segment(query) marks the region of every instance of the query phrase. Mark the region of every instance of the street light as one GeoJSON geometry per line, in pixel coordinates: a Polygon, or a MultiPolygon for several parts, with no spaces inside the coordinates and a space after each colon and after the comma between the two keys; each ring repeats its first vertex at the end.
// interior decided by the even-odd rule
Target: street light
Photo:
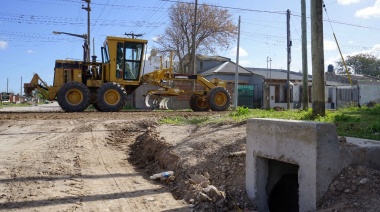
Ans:
{"type": "Polygon", "coordinates": [[[62,34],[64,34],[76,37],[83,38],[84,40],[84,60],[85,62],[89,62],[90,60],[89,53],[90,55],[89,51],[89,47],[87,42],[87,38],[88,38],[87,34],[81,34],[83,35],[70,33],[65,32],[61,32],[53,31],[53,34],[57,35],[62,34]]]}
{"type": "Polygon", "coordinates": [[[87,39],[87,34],[80,35],[78,34],[74,34],[70,33],[62,32],[53,31],[53,34],[57,35],[60,34],[64,34],[73,36],[78,37],[85,39],[87,39]]]}

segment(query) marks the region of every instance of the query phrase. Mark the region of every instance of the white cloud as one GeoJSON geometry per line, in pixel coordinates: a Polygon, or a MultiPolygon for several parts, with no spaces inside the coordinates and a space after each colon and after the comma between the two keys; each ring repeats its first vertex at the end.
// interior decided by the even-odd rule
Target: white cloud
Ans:
{"type": "MultiPolygon", "coordinates": [[[[356,52],[347,53],[343,54],[344,59],[346,59],[348,55],[349,56],[354,56],[360,54],[370,54],[379,57],[380,55],[380,44],[375,44],[371,49],[367,50],[360,51],[356,52]]],[[[335,64],[336,61],[340,61],[342,56],[338,55],[337,56],[328,58],[329,59],[325,59],[325,64],[335,64]]]]}
{"type": "Polygon", "coordinates": [[[355,42],[351,40],[352,41],[348,41],[349,44],[353,44],[355,42]]]}
{"type": "Polygon", "coordinates": [[[365,19],[372,18],[380,18],[380,0],[376,0],[375,5],[371,7],[367,7],[363,9],[359,10],[355,13],[355,16],[361,18],[365,19]]]}
{"type": "Polygon", "coordinates": [[[30,54],[34,54],[37,53],[32,50],[27,50],[27,53],[30,54]]]}
{"type": "Polygon", "coordinates": [[[8,42],[0,40],[0,49],[1,49],[5,50],[8,45],[8,42]]]}
{"type": "Polygon", "coordinates": [[[158,40],[158,37],[156,36],[151,39],[155,42],[158,40]]]}
{"type": "Polygon", "coordinates": [[[364,0],[338,0],[338,4],[345,5],[347,5],[359,3],[363,1],[364,0]]]}
{"type": "MultiPolygon", "coordinates": [[[[245,49],[244,49],[241,47],[239,47],[239,57],[244,57],[248,56],[248,54],[245,49]]],[[[232,58],[236,57],[234,58],[236,58],[237,51],[237,47],[235,47],[231,49],[229,53],[229,56],[232,58]]]]}
{"type": "Polygon", "coordinates": [[[333,51],[337,49],[336,43],[334,41],[328,40],[324,40],[324,51],[333,51]]]}
{"type": "Polygon", "coordinates": [[[239,60],[239,66],[246,67],[248,67],[252,65],[251,62],[252,61],[246,60],[239,60]]]}

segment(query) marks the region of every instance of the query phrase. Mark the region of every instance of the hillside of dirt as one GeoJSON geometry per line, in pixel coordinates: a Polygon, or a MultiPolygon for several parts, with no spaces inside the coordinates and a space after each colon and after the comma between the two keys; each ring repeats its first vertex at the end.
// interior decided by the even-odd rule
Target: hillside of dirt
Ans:
{"type": "MultiPolygon", "coordinates": [[[[255,203],[249,200],[245,191],[245,122],[215,124],[202,126],[188,125],[158,125],[158,121],[160,117],[177,116],[187,117],[196,116],[210,116],[224,114],[212,112],[202,113],[170,111],[140,111],[113,113],[86,112],[80,113],[46,112],[0,112],[0,210],[23,211],[196,211],[257,211],[255,203]],[[151,175],[165,171],[173,171],[173,175],[164,178],[150,179],[151,175]]],[[[318,206],[318,211],[377,211],[380,204],[380,172],[366,167],[354,165],[345,169],[334,181],[318,206]]]]}

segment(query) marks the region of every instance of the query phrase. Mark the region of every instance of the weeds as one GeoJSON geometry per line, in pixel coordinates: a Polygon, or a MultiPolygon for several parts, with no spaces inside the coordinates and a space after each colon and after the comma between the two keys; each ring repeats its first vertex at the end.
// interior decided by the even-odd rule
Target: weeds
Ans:
{"type": "Polygon", "coordinates": [[[336,127],[338,135],[379,140],[380,140],[380,122],[379,118],[380,112],[380,105],[376,105],[374,108],[363,107],[361,108],[352,106],[334,111],[326,111],[325,116],[321,116],[313,117],[312,108],[306,111],[302,110],[294,110],[276,111],[272,109],[268,110],[255,109],[251,109],[244,107],[239,107],[226,115],[190,117],[187,118],[183,117],[169,117],[161,120],[160,123],[177,124],[192,124],[201,125],[208,124],[240,122],[252,118],[270,118],[277,119],[300,120],[333,123],[336,127]]]}

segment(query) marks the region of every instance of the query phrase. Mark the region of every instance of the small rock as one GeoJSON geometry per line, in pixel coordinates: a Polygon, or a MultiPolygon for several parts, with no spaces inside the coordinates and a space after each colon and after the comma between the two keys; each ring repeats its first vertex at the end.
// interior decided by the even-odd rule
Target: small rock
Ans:
{"type": "Polygon", "coordinates": [[[347,193],[351,193],[351,190],[349,189],[345,189],[344,192],[347,193]]]}
{"type": "Polygon", "coordinates": [[[336,190],[340,191],[340,192],[344,190],[344,185],[341,183],[337,183],[335,186],[336,190]]]}
{"type": "Polygon", "coordinates": [[[367,169],[365,167],[359,166],[357,170],[357,174],[360,175],[367,175],[368,173],[367,169]]]}
{"type": "Polygon", "coordinates": [[[205,194],[201,192],[199,192],[197,196],[197,200],[201,202],[205,202],[210,201],[212,200],[205,194]]]}
{"type": "Polygon", "coordinates": [[[365,184],[370,181],[369,180],[368,178],[364,178],[360,180],[359,183],[360,184],[365,184]]]}
{"type": "Polygon", "coordinates": [[[196,201],[194,199],[190,199],[189,202],[190,203],[192,204],[196,201]]]}
{"type": "Polygon", "coordinates": [[[175,179],[175,176],[171,175],[173,176],[169,176],[166,180],[166,183],[169,183],[175,181],[176,177],[175,179]]]}
{"type": "Polygon", "coordinates": [[[342,142],[343,143],[347,142],[346,137],[342,136],[339,136],[338,138],[339,142],[342,142]]]}
{"type": "Polygon", "coordinates": [[[203,175],[204,176],[208,179],[210,178],[210,174],[208,172],[204,172],[203,175]]]}
{"type": "Polygon", "coordinates": [[[204,181],[198,185],[201,186],[199,187],[205,188],[209,186],[210,184],[210,182],[208,181],[204,181]]]}
{"type": "Polygon", "coordinates": [[[195,182],[197,183],[195,184],[199,184],[205,181],[209,181],[205,176],[198,174],[191,174],[189,175],[192,181],[193,180],[195,182]]]}
{"type": "Polygon", "coordinates": [[[335,184],[331,184],[329,189],[332,191],[335,191],[336,189],[334,185],[335,184]]]}
{"type": "Polygon", "coordinates": [[[148,198],[144,198],[145,200],[151,202],[155,201],[155,198],[151,197],[146,197],[148,198]]]}

